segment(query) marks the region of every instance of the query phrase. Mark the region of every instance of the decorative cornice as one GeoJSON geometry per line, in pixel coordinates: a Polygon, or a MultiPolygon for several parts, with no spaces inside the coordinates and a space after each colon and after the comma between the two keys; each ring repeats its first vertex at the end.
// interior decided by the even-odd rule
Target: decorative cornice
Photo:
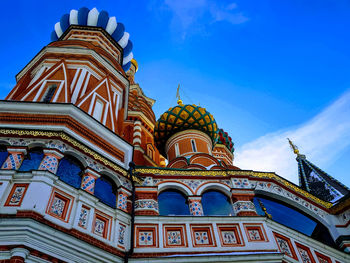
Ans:
{"type": "Polygon", "coordinates": [[[304,197],[311,200],[321,206],[328,209],[328,208],[332,207],[332,203],[324,201],[303,190],[296,185],[271,172],[260,172],[240,170],[213,170],[209,171],[205,170],[188,170],[172,169],[150,168],[137,168],[136,172],[143,174],[163,175],[172,176],[192,176],[215,177],[222,177],[245,176],[254,177],[258,178],[267,179],[271,179],[278,182],[287,188],[290,189],[304,197]]]}
{"type": "Polygon", "coordinates": [[[128,169],[129,162],[132,161],[133,146],[124,139],[107,128],[102,124],[94,119],[88,114],[73,104],[58,103],[25,102],[13,101],[0,101],[0,112],[1,118],[0,127],[5,128],[48,131],[63,131],[64,133],[77,140],[82,141],[91,148],[99,147],[96,151],[103,155],[107,156],[112,161],[123,167],[124,169],[128,169]]]}
{"type": "Polygon", "coordinates": [[[132,117],[139,118],[153,131],[154,127],[154,125],[145,114],[140,111],[134,111],[128,110],[128,117],[132,117]]]}
{"type": "Polygon", "coordinates": [[[44,131],[32,130],[26,130],[6,129],[0,129],[0,134],[3,135],[16,135],[21,137],[23,136],[46,137],[54,137],[59,138],[77,148],[87,154],[91,156],[96,160],[97,160],[107,166],[108,166],[121,174],[126,177],[127,175],[127,171],[110,161],[94,151],[77,141],[69,136],[63,132],[44,131]]]}

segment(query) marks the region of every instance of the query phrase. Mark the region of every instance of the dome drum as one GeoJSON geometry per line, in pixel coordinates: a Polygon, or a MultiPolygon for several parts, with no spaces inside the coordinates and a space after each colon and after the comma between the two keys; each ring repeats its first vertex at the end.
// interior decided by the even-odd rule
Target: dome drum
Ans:
{"type": "Polygon", "coordinates": [[[180,156],[190,156],[197,153],[205,153],[211,155],[212,151],[212,143],[211,139],[208,135],[203,132],[191,129],[191,130],[182,131],[175,134],[168,139],[165,148],[168,160],[170,161],[180,156]]]}

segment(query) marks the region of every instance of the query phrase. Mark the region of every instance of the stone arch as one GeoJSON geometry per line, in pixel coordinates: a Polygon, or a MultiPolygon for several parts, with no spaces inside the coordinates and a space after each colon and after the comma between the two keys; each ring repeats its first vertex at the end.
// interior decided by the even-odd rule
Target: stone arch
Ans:
{"type": "Polygon", "coordinates": [[[86,169],[87,165],[84,159],[73,151],[65,151],[64,157],[59,161],[58,166],[56,173],[56,174],[59,178],[59,179],[75,188],[80,188],[82,179],[83,179],[84,171],[86,169]]]}
{"type": "Polygon", "coordinates": [[[71,156],[77,159],[85,169],[86,167],[87,169],[88,165],[87,161],[83,158],[81,154],[76,152],[76,151],[71,150],[67,150],[64,152],[64,156],[71,156]]]}
{"type": "Polygon", "coordinates": [[[6,146],[4,147],[8,146],[11,146],[9,142],[5,140],[0,140],[0,146],[6,146]]]}
{"type": "Polygon", "coordinates": [[[201,153],[197,153],[190,157],[189,164],[196,164],[200,165],[204,167],[210,167],[214,165],[219,166],[221,166],[220,162],[216,159],[210,155],[209,154],[201,153]]]}
{"type": "Polygon", "coordinates": [[[38,148],[42,148],[42,149],[46,148],[46,143],[42,141],[34,141],[36,142],[32,142],[27,145],[28,151],[29,149],[38,148]]]}
{"type": "Polygon", "coordinates": [[[184,194],[187,197],[193,195],[193,192],[189,187],[182,183],[174,181],[166,181],[158,184],[158,194],[166,190],[177,190],[184,194]]]}
{"type": "Polygon", "coordinates": [[[160,184],[159,187],[159,191],[157,199],[159,208],[159,215],[190,215],[190,212],[188,202],[188,198],[191,193],[189,193],[189,189],[187,189],[187,186],[177,182],[171,182],[167,181],[160,184]]]}
{"type": "Polygon", "coordinates": [[[102,170],[100,173],[102,177],[103,176],[107,177],[115,183],[117,187],[118,188],[123,185],[122,184],[122,183],[116,174],[111,173],[111,172],[106,170],[102,170]]]}
{"type": "Polygon", "coordinates": [[[201,201],[204,215],[211,216],[231,216],[235,214],[233,208],[232,195],[230,190],[231,188],[226,185],[219,182],[208,182],[200,186],[197,191],[197,194],[201,196],[201,201]]]}
{"type": "Polygon", "coordinates": [[[100,177],[96,179],[95,183],[95,187],[94,194],[101,202],[110,206],[115,209],[117,205],[118,187],[120,186],[114,178],[116,176],[112,176],[111,173],[106,172],[102,172],[100,177]]]}
{"type": "MultiPolygon", "coordinates": [[[[316,213],[313,209],[309,209],[303,205],[292,199],[287,197],[282,194],[280,194],[274,193],[266,190],[258,189],[260,190],[255,190],[255,193],[260,195],[263,197],[265,196],[275,201],[283,204],[284,203],[290,205],[291,207],[301,211],[312,218],[318,221],[325,226],[329,228],[332,226],[321,216],[316,213]]],[[[309,202],[299,197],[296,197],[300,200],[304,200],[304,201],[309,203],[309,202]]],[[[322,211],[322,209],[318,208],[316,209],[318,209],[322,211]]],[[[311,205],[315,206],[314,204],[311,205]]]]}
{"type": "Polygon", "coordinates": [[[206,167],[203,166],[199,164],[191,164],[186,167],[184,167],[184,169],[188,169],[199,170],[206,170],[206,167]]]}
{"type": "Polygon", "coordinates": [[[44,145],[39,142],[38,142],[30,144],[27,148],[27,151],[20,166],[18,170],[21,171],[27,171],[38,170],[40,165],[44,157],[43,146],[44,145]]]}
{"type": "Polygon", "coordinates": [[[196,195],[201,195],[205,192],[209,190],[215,190],[223,193],[229,197],[231,198],[231,189],[228,185],[218,182],[205,182],[198,187],[196,191],[196,195]]]}
{"type": "Polygon", "coordinates": [[[172,168],[183,168],[187,166],[188,164],[188,162],[186,158],[182,156],[179,156],[168,163],[167,167],[172,168]]]}

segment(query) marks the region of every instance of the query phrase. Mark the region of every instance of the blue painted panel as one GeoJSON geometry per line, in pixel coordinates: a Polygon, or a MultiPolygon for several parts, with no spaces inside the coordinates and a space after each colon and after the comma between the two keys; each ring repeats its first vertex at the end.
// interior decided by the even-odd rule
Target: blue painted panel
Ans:
{"type": "Polygon", "coordinates": [[[61,17],[60,21],[60,25],[63,33],[67,30],[70,24],[69,23],[69,14],[65,14],[61,17]]]}
{"type": "Polygon", "coordinates": [[[130,54],[133,48],[133,43],[129,40],[127,45],[124,49],[124,53],[123,56],[126,57],[130,54]]]}
{"type": "Polygon", "coordinates": [[[57,41],[58,39],[57,35],[55,30],[53,30],[51,34],[51,41],[57,41]]]}
{"type": "Polygon", "coordinates": [[[65,157],[59,161],[58,169],[56,175],[63,181],[72,186],[76,188],[80,188],[82,179],[81,177],[82,171],[82,167],[79,162],[75,159],[71,157],[65,157]]]}
{"type": "Polygon", "coordinates": [[[110,180],[104,177],[101,177],[96,180],[95,185],[94,195],[99,198],[99,200],[103,203],[104,203],[113,208],[116,208],[117,197],[116,193],[117,189],[114,183],[110,180]]]}
{"type": "Polygon", "coordinates": [[[208,191],[203,194],[201,199],[204,215],[211,215],[216,216],[218,215],[229,216],[234,214],[232,206],[230,201],[228,197],[222,193],[217,191],[208,191]]]}
{"type": "Polygon", "coordinates": [[[103,11],[100,12],[99,15],[97,23],[97,27],[101,27],[105,29],[107,25],[109,18],[108,12],[107,12],[103,10],[103,11]]]}
{"type": "Polygon", "coordinates": [[[131,65],[131,62],[129,62],[122,67],[125,72],[126,72],[130,69],[131,65]]]}
{"type": "Polygon", "coordinates": [[[124,35],[125,27],[122,23],[117,23],[117,27],[115,31],[113,32],[112,36],[114,39],[114,40],[118,42],[122,37],[124,35]]]}
{"type": "Polygon", "coordinates": [[[81,25],[87,25],[88,14],[90,10],[88,8],[84,7],[83,7],[78,10],[78,24],[81,25]]]}
{"type": "Polygon", "coordinates": [[[158,198],[159,210],[160,215],[190,215],[189,206],[188,206],[186,197],[181,193],[177,191],[173,190],[169,190],[163,192],[159,194],[158,198]]]}
{"type": "Polygon", "coordinates": [[[44,155],[42,151],[43,150],[35,149],[29,152],[29,153],[23,161],[19,169],[21,171],[25,171],[38,170],[40,164],[44,156],[44,155]]]}

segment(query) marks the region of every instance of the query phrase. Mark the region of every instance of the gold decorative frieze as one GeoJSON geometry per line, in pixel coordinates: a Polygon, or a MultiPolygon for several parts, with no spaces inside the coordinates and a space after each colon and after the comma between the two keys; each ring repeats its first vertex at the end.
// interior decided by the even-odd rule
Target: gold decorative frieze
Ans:
{"type": "Polygon", "coordinates": [[[69,136],[63,132],[42,131],[34,130],[26,130],[6,129],[0,129],[0,134],[3,135],[12,135],[23,136],[46,137],[58,137],[64,141],[68,143],[87,154],[93,157],[94,159],[99,161],[105,165],[108,166],[121,174],[126,177],[127,175],[127,171],[110,161],[94,151],[69,136]]]}
{"type": "Polygon", "coordinates": [[[222,171],[218,170],[219,171],[195,170],[197,171],[189,170],[176,170],[153,168],[137,168],[135,171],[144,174],[162,175],[173,176],[203,176],[208,177],[219,176],[223,177],[244,176],[255,177],[267,179],[271,179],[280,183],[286,187],[299,194],[326,208],[332,207],[332,203],[323,201],[292,183],[273,173],[269,172],[261,172],[238,170],[231,171],[227,170],[222,171]]]}

